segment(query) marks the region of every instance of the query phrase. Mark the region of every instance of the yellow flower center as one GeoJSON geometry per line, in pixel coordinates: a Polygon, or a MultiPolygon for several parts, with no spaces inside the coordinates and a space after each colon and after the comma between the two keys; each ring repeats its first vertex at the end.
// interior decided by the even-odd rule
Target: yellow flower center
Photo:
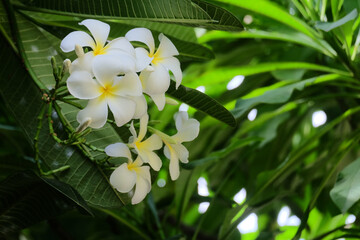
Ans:
{"type": "Polygon", "coordinates": [[[152,63],[155,64],[156,64],[163,59],[159,56],[160,54],[159,50],[154,53],[152,55],[150,52],[148,56],[151,57],[149,58],[153,57],[152,63]]]}
{"type": "Polygon", "coordinates": [[[129,164],[129,162],[127,166],[129,171],[135,171],[137,174],[139,170],[139,167],[134,163],[136,162],[132,162],[132,163],[129,164]]]}
{"type": "Polygon", "coordinates": [[[113,92],[115,88],[111,85],[109,84],[105,84],[107,85],[101,86],[100,92],[102,93],[101,97],[107,97],[113,95],[113,92]]]}
{"type": "Polygon", "coordinates": [[[106,50],[107,46],[103,47],[97,44],[96,43],[96,47],[93,51],[94,56],[101,55],[106,53],[106,50]]]}

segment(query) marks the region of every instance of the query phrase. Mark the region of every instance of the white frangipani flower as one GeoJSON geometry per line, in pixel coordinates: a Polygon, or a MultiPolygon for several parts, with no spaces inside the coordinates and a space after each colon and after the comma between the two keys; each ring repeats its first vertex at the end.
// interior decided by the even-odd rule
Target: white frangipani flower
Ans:
{"type": "Polygon", "coordinates": [[[80,124],[91,119],[90,127],[95,128],[101,128],[106,122],[108,114],[108,106],[114,116],[117,126],[121,126],[129,121],[133,118],[138,118],[145,114],[147,110],[146,100],[142,94],[142,87],[138,75],[134,72],[135,64],[132,58],[125,54],[119,58],[114,56],[99,56],[93,60],[92,67],[95,78],[87,71],[76,71],[71,74],[67,81],[67,86],[70,93],[76,98],[89,100],[88,105],[77,114],[77,119],[80,124]],[[122,76],[117,76],[120,74],[125,74],[122,76]]]}
{"type": "Polygon", "coordinates": [[[150,166],[142,166],[143,163],[139,157],[133,162],[130,151],[128,147],[123,143],[116,143],[110,145],[105,148],[105,151],[108,156],[115,157],[124,157],[128,159],[128,162],[121,165],[114,170],[110,177],[110,182],[115,189],[122,193],[126,193],[131,191],[135,187],[135,191],[131,201],[132,204],[137,204],[141,202],[151,190],[151,185],[150,166]]]}
{"type": "Polygon", "coordinates": [[[189,119],[187,112],[179,111],[174,117],[177,131],[177,133],[169,138],[176,143],[171,143],[165,138],[162,139],[165,144],[164,153],[167,158],[170,159],[170,164],[169,168],[170,174],[172,180],[176,180],[179,176],[180,172],[179,167],[179,160],[184,163],[188,163],[189,151],[180,143],[191,141],[195,139],[198,136],[199,132],[200,123],[195,119],[189,119]]]}
{"type": "Polygon", "coordinates": [[[87,19],[79,23],[79,25],[83,25],[89,30],[92,35],[92,38],[88,33],[81,31],[76,31],[72,32],[65,37],[60,44],[60,48],[65,52],[70,52],[75,50],[78,57],[72,64],[70,68],[70,73],[78,70],[82,70],[91,72],[92,61],[96,56],[103,55],[117,55],[125,52],[134,57],[135,57],[135,51],[132,45],[126,38],[122,37],[117,38],[107,43],[107,39],[110,31],[110,26],[103,22],[97,20],[91,19],[87,19]],[[82,47],[89,47],[93,50],[85,54],[82,47]]]}
{"type": "Polygon", "coordinates": [[[150,30],[143,28],[136,28],[129,31],[125,36],[130,41],[136,41],[141,42],[147,45],[149,51],[140,47],[135,49],[136,58],[140,65],[148,66],[151,62],[151,67],[147,67],[143,72],[142,70],[140,77],[143,88],[143,92],[149,95],[153,99],[159,110],[163,110],[165,103],[165,93],[168,89],[170,84],[170,78],[169,71],[173,72],[176,82],[176,87],[180,86],[182,79],[182,73],[179,60],[173,56],[180,55],[173,43],[165,36],[161,33],[159,37],[160,44],[156,52],[155,49],[155,45],[153,36],[150,30]]]}
{"type": "Polygon", "coordinates": [[[140,119],[140,128],[138,137],[132,122],[131,121],[130,131],[132,135],[129,140],[129,146],[134,149],[144,163],[149,163],[152,168],[156,171],[159,171],[162,165],[162,162],[160,158],[154,151],[160,149],[162,146],[162,140],[158,135],[154,134],[150,136],[150,137],[143,141],[147,131],[147,127],[149,116],[145,113],[140,119]]]}

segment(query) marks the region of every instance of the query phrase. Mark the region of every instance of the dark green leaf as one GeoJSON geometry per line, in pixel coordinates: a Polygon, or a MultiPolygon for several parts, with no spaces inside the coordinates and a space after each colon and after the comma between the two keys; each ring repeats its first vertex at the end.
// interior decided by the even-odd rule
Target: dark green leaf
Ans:
{"type": "Polygon", "coordinates": [[[178,89],[176,89],[176,84],[172,80],[170,86],[167,92],[167,94],[205,113],[229,125],[229,126],[236,127],[236,122],[234,116],[224,107],[214,99],[199,91],[180,85],[178,89]]]}
{"type": "Polygon", "coordinates": [[[69,185],[59,181],[55,179],[53,179],[42,177],[41,179],[50,186],[55,189],[60,193],[65,196],[69,199],[71,200],[81,208],[91,215],[93,215],[92,211],[90,208],[76,190],[69,185]]]}
{"type": "Polygon", "coordinates": [[[190,0],[195,3],[207,12],[211,18],[215,21],[214,22],[204,26],[206,29],[206,27],[212,29],[235,30],[239,30],[243,29],[243,27],[241,23],[234,15],[220,7],[213,4],[207,2],[203,0],[190,0]]]}
{"type": "Polygon", "coordinates": [[[0,238],[3,239],[10,236],[23,228],[28,227],[42,220],[58,215],[63,212],[74,204],[71,199],[57,191],[31,172],[23,172],[12,175],[2,182],[0,186],[0,238]]]}
{"type": "Polygon", "coordinates": [[[90,18],[108,18],[124,20],[133,19],[168,23],[168,22],[194,26],[201,26],[216,29],[241,29],[241,25],[239,21],[235,22],[231,21],[222,21],[219,17],[224,15],[228,18],[232,15],[225,10],[211,5],[205,9],[209,11],[209,15],[204,9],[188,0],[139,0],[135,1],[131,0],[117,0],[95,1],[90,2],[83,0],[75,2],[69,0],[61,1],[61,5],[56,2],[36,0],[30,1],[26,0],[22,0],[22,4],[17,5],[21,8],[36,11],[90,18]],[[218,13],[214,13],[215,9],[218,13]],[[215,17],[212,20],[211,16],[215,17]]]}
{"type": "MultiPolygon", "coordinates": [[[[39,140],[40,156],[45,162],[47,167],[51,169],[57,168],[66,165],[72,166],[69,170],[58,175],[60,180],[69,184],[76,189],[85,200],[90,204],[105,207],[120,207],[122,203],[117,192],[110,186],[106,177],[102,170],[89,160],[84,157],[75,147],[59,145],[49,134],[49,130],[47,126],[47,120],[43,118],[43,127],[41,131],[39,140]]],[[[29,142],[33,143],[36,131],[37,119],[41,107],[44,103],[41,99],[42,95],[40,90],[36,86],[18,57],[9,47],[4,47],[0,49],[0,56],[6,60],[0,71],[0,93],[8,108],[21,127],[24,131],[29,142]]],[[[62,125],[56,121],[55,129],[62,137],[64,129],[62,125]]],[[[8,42],[1,36],[1,46],[8,46],[8,42]]],[[[51,71],[50,63],[46,68],[51,71]]],[[[115,136],[110,134],[108,137],[115,136]]]]}

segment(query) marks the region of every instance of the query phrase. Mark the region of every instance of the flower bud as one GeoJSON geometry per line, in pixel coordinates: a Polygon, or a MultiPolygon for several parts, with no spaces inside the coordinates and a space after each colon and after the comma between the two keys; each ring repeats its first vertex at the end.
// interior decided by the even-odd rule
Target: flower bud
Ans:
{"type": "Polygon", "coordinates": [[[83,48],[79,45],[75,45],[75,52],[78,57],[79,58],[83,56],[84,56],[84,52],[83,48]]]}
{"type": "Polygon", "coordinates": [[[82,132],[91,124],[92,120],[91,118],[85,118],[85,120],[80,124],[76,130],[76,133],[80,133],[82,132]]]}
{"type": "Polygon", "coordinates": [[[71,65],[71,61],[69,59],[65,59],[63,63],[63,69],[62,70],[63,74],[69,71],[71,65]]]}
{"type": "Polygon", "coordinates": [[[178,105],[179,103],[175,100],[171,98],[167,97],[166,98],[166,104],[173,105],[178,105]]]}

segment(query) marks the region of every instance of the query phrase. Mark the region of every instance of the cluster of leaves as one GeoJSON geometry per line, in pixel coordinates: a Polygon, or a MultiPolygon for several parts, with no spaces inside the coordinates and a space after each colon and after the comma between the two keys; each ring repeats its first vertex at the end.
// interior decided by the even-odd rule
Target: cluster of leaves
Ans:
{"type": "MultiPolygon", "coordinates": [[[[0,187],[0,235],[17,236],[20,229],[27,227],[42,219],[48,219],[66,211],[67,213],[22,231],[21,234],[30,239],[66,238],[85,239],[111,239],[116,237],[154,239],[179,239],[184,236],[195,239],[241,239],[262,239],[333,239],[341,237],[360,238],[360,229],[357,221],[353,224],[344,224],[349,213],[357,215],[360,209],[359,166],[359,101],[360,77],[358,47],[360,43],[360,6],[357,1],[325,0],[255,0],[170,0],[47,1],[33,0],[12,1],[4,0],[0,2],[0,54],[3,64],[0,70],[1,117],[0,134],[6,140],[1,144],[0,176],[3,181],[0,187]],[[162,32],[172,40],[179,50],[184,72],[183,85],[177,91],[173,85],[167,94],[192,106],[189,110],[201,123],[200,136],[188,147],[191,160],[184,168],[177,182],[172,182],[166,172],[161,171],[153,180],[161,179],[167,181],[164,188],[155,185],[144,203],[137,206],[123,206],[127,196],[117,194],[108,183],[106,173],[89,159],[102,159],[102,154],[83,151],[75,146],[59,145],[49,133],[48,118],[38,119],[39,113],[46,103],[41,99],[44,91],[55,84],[49,57],[55,55],[58,63],[69,56],[59,50],[60,39],[79,27],[76,23],[85,18],[97,18],[110,24],[114,36],[122,35],[132,28],[139,26],[150,28],[156,34],[162,32]],[[52,179],[40,177],[28,172],[9,174],[20,171],[36,169],[31,147],[38,132],[39,155],[43,165],[50,170],[66,165],[71,166],[68,170],[54,175],[52,179]],[[300,226],[280,226],[275,222],[279,211],[286,205],[301,221],[300,226]],[[254,212],[258,217],[258,230],[252,233],[240,234],[237,225],[254,212]],[[316,128],[311,125],[311,115],[321,109],[328,115],[326,125],[316,128]],[[199,176],[208,180],[209,196],[201,196],[196,192],[199,176]],[[241,85],[228,91],[226,87],[233,76],[245,76],[241,85]],[[232,199],[243,187],[247,192],[246,202],[239,204],[232,199]],[[203,215],[197,211],[201,202],[210,202],[209,208],[203,215]],[[209,30],[197,40],[194,27],[204,28],[209,30]],[[254,107],[258,110],[255,120],[249,121],[246,116],[254,107]],[[75,207],[96,217],[84,216],[69,210],[75,207]],[[206,95],[194,89],[204,85],[206,95]],[[238,19],[244,20],[245,31],[238,19]],[[40,206],[50,210],[38,211],[40,206]],[[232,115],[220,103],[232,111],[232,115]],[[43,127],[38,131],[39,122],[43,127]]],[[[115,130],[109,122],[104,129],[92,132],[85,137],[94,147],[103,148],[110,143],[129,139],[127,131],[115,130]]],[[[69,126],[76,127],[76,109],[64,101],[54,101],[60,107],[49,113],[54,122],[52,126],[60,138],[68,136],[59,117],[63,115],[69,126]]],[[[173,128],[171,119],[178,106],[169,106],[162,113],[153,108],[149,110],[154,119],[161,119],[156,128],[164,131],[173,128]]]]}

